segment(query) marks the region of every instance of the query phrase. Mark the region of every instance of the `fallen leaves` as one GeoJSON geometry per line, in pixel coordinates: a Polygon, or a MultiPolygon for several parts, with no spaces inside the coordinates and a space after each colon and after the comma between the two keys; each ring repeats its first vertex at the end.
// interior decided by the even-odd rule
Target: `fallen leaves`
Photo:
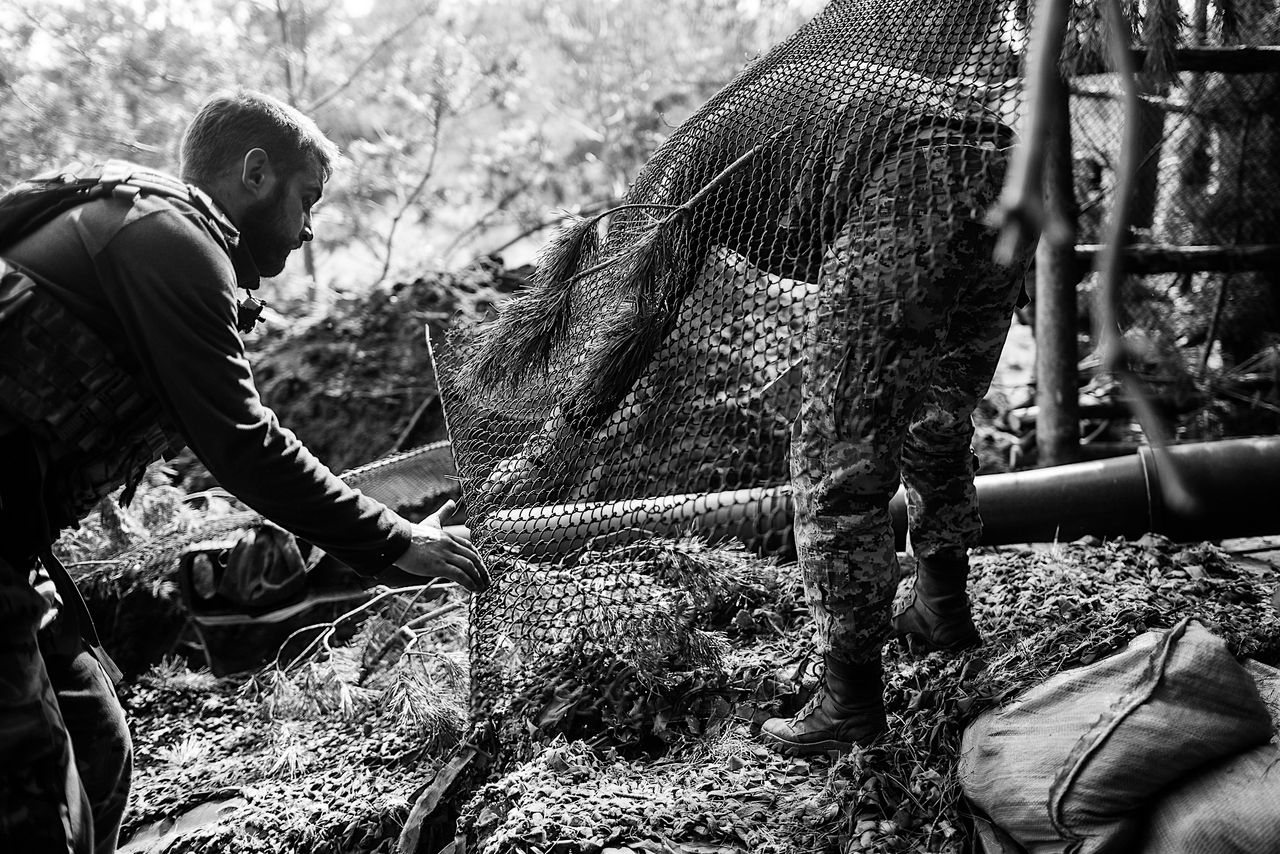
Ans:
{"type": "MultiPolygon", "coordinates": [[[[813,678],[811,630],[797,601],[795,568],[783,568],[772,600],[752,600],[719,612],[729,642],[715,680],[691,671],[671,674],[666,701],[638,691],[627,669],[575,670],[572,681],[547,685],[547,697],[563,703],[529,707],[520,722],[524,740],[512,748],[500,774],[459,796],[456,852],[753,854],[800,852],[961,854],[971,849],[975,830],[954,773],[960,736],[969,720],[1059,671],[1107,656],[1141,632],[1195,615],[1225,638],[1236,653],[1274,662],[1280,658],[1280,620],[1271,604],[1276,568],[1259,561],[1241,563],[1213,545],[1179,546],[1154,538],[1142,543],[1071,544],[1043,550],[998,549],[976,553],[970,592],[985,645],[962,653],[916,655],[891,642],[884,655],[890,734],[871,747],[836,758],[786,759],[750,739],[761,719],[797,707],[813,678]],[[580,727],[573,734],[546,731],[547,711],[580,727]],[[607,698],[617,726],[582,712],[607,698]]],[[[138,774],[128,829],[165,816],[176,817],[232,782],[246,783],[243,808],[174,851],[267,850],[386,852],[407,812],[407,797],[442,761],[397,731],[397,710],[361,720],[316,716],[297,721],[287,740],[261,717],[261,706],[232,680],[217,680],[172,666],[125,691],[137,726],[138,774]],[[290,742],[309,753],[305,766],[270,771],[290,742]]]]}

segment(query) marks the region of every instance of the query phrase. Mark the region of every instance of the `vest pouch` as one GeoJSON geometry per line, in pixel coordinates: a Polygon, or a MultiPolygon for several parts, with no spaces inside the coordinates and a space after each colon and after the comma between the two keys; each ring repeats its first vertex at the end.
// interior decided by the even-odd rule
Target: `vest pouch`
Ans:
{"type": "Polygon", "coordinates": [[[165,421],[158,401],[133,375],[121,368],[114,354],[93,329],[72,314],[27,275],[6,264],[0,267],[0,308],[6,309],[0,340],[0,422],[26,429],[48,452],[45,494],[53,533],[78,522],[96,503],[123,483],[134,487],[148,464],[183,447],[185,440],[165,421]]]}

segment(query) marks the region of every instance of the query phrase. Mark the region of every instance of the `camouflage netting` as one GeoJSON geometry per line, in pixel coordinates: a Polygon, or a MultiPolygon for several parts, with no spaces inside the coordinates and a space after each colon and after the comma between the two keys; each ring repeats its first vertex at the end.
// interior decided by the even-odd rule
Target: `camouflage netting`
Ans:
{"type": "Polygon", "coordinates": [[[258,387],[266,404],[335,472],[351,469],[396,452],[446,438],[423,331],[427,325],[439,330],[452,322],[473,323],[491,311],[521,279],[491,263],[479,263],[455,272],[430,271],[410,282],[400,282],[358,297],[341,298],[323,315],[309,321],[265,325],[247,337],[258,387]]]}
{"type": "Polygon", "coordinates": [[[999,185],[996,156],[955,166],[933,152],[960,139],[989,152],[1011,146],[1020,102],[1020,54],[1027,9],[995,0],[837,0],[795,35],[750,65],[675,132],[640,172],[621,206],[607,216],[573,223],[549,244],[532,287],[508,303],[496,322],[469,342],[455,337],[439,367],[445,406],[476,542],[488,559],[495,586],[477,601],[472,619],[473,694],[481,719],[528,705],[512,697],[530,684],[510,676],[530,660],[581,665],[582,650],[596,648],[625,658],[639,636],[674,656],[680,644],[664,642],[680,621],[653,622],[674,595],[658,559],[601,563],[601,542],[616,548],[637,536],[632,530],[666,518],[668,535],[687,528],[726,533],[746,525],[749,542],[764,551],[785,552],[789,543],[785,490],[791,422],[802,393],[799,366],[807,342],[834,327],[823,314],[851,312],[863,293],[945,279],[956,257],[940,251],[957,219],[980,220],[999,185]],[[901,240],[879,210],[923,221],[920,244],[901,240]],[[907,187],[900,198],[873,185],[907,187]]]}

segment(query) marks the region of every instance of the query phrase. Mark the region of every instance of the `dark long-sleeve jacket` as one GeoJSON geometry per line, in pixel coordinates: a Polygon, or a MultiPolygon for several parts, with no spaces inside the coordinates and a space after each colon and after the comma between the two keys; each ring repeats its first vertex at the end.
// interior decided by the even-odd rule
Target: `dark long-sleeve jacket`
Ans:
{"type": "Polygon", "coordinates": [[[71,312],[98,332],[124,368],[136,375],[159,400],[165,413],[220,484],[257,512],[365,574],[377,574],[403,555],[410,542],[411,524],[391,510],[347,486],[309,451],[260,399],[237,327],[238,288],[257,288],[260,276],[234,225],[207,199],[213,217],[186,202],[157,195],[95,200],[63,214],[3,252],[5,257],[29,272],[71,312]]]}

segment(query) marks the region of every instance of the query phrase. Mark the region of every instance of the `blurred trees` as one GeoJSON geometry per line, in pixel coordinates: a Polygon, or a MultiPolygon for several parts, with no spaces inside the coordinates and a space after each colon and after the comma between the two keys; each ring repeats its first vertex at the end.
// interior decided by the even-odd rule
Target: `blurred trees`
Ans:
{"type": "Polygon", "coordinates": [[[364,287],[429,266],[458,265],[500,247],[527,261],[560,208],[575,210],[603,205],[620,196],[637,169],[674,127],[742,67],[821,8],[819,0],[551,0],[0,0],[0,184],[55,166],[117,157],[176,171],[178,139],[187,120],[210,92],[237,84],[262,89],[307,111],[341,146],[348,160],[332,180],[317,216],[317,241],[285,275],[298,288],[364,287]]]}

